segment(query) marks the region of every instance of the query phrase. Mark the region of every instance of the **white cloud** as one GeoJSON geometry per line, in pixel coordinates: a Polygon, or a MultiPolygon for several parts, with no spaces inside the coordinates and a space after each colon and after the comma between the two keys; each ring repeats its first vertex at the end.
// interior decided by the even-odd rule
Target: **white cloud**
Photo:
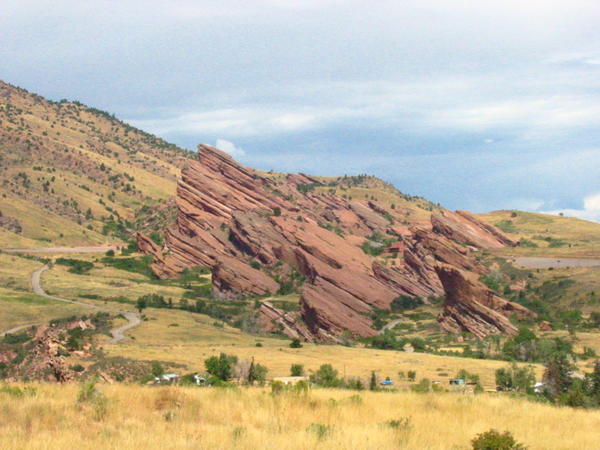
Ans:
{"type": "Polygon", "coordinates": [[[564,209],[549,211],[545,213],[556,215],[562,214],[568,217],[575,217],[593,221],[600,222],[600,193],[596,193],[588,196],[583,199],[583,209],[564,209]]]}
{"type": "Polygon", "coordinates": [[[216,142],[215,147],[227,153],[232,156],[237,157],[246,155],[246,151],[241,148],[237,147],[231,142],[227,140],[223,139],[217,139],[216,142]]]}

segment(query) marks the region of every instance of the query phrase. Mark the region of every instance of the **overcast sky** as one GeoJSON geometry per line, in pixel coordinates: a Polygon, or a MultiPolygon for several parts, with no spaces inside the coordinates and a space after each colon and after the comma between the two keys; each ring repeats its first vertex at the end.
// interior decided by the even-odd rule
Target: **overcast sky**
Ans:
{"type": "Polygon", "coordinates": [[[368,173],[386,179],[408,194],[420,195],[451,208],[463,208],[478,212],[503,208],[563,212],[600,221],[600,0],[447,0],[365,0],[121,1],[0,0],[0,79],[53,99],[75,99],[116,114],[120,118],[182,146],[195,150],[197,143],[217,144],[246,164],[259,168],[329,175],[368,173]]]}

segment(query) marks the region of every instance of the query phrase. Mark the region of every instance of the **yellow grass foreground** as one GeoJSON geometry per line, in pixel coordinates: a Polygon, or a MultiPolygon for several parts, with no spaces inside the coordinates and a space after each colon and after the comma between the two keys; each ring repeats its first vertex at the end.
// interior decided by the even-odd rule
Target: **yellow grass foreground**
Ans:
{"type": "Polygon", "coordinates": [[[0,391],[0,448],[7,449],[180,449],[372,449],[469,449],[471,440],[475,435],[492,428],[511,431],[517,440],[532,449],[600,449],[600,411],[577,410],[533,403],[502,396],[449,394],[379,393],[316,389],[305,395],[288,393],[272,395],[268,389],[250,388],[235,389],[164,387],[158,388],[122,385],[106,385],[98,387],[107,402],[77,402],[80,386],[74,385],[35,385],[37,394],[16,397],[0,391]]]}

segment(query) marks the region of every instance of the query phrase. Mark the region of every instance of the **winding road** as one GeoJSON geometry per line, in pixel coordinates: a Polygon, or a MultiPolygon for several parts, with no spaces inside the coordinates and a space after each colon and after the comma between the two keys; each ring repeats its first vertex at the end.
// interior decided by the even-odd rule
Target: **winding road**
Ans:
{"type": "MultiPolygon", "coordinates": [[[[31,282],[33,292],[37,295],[53,300],[82,306],[101,311],[119,314],[123,315],[129,322],[126,324],[111,330],[112,338],[107,342],[110,344],[117,344],[126,338],[125,332],[141,324],[141,320],[139,315],[135,313],[92,304],[80,301],[66,299],[50,295],[45,292],[41,285],[41,274],[50,268],[46,265],[32,273],[31,282]]],[[[11,334],[26,328],[36,325],[37,324],[28,324],[13,328],[4,332],[0,333],[0,337],[7,334],[11,334]]]]}
{"type": "Polygon", "coordinates": [[[404,319],[400,318],[401,319],[396,319],[387,324],[381,328],[379,334],[383,335],[384,334],[386,330],[392,330],[395,326],[404,321],[404,319]]]}

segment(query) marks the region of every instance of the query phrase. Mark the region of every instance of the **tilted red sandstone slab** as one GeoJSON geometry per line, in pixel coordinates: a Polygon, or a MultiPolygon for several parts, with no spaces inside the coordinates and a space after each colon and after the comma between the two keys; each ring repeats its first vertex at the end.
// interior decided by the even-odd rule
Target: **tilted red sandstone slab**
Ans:
{"type": "MultiPolygon", "coordinates": [[[[511,242],[498,231],[463,212],[452,213],[444,211],[432,217],[432,227],[412,228],[400,225],[389,212],[374,202],[353,201],[328,193],[319,193],[298,187],[319,185],[319,181],[306,175],[266,176],[242,166],[229,156],[212,147],[199,146],[199,158],[184,169],[177,190],[177,221],[166,232],[164,249],[159,248],[143,235],[138,236],[139,247],[155,256],[154,271],[161,278],[172,277],[186,268],[198,265],[210,266],[213,270],[213,287],[216,297],[226,299],[275,293],[280,285],[272,277],[275,273],[281,282],[286,282],[295,270],[307,279],[300,292],[300,315],[306,326],[302,332],[273,309],[266,307],[263,317],[273,316],[279,326],[287,327],[306,339],[305,332],[319,339],[335,341],[346,331],[355,336],[375,335],[370,316],[375,308],[387,309],[393,299],[400,295],[439,297],[445,293],[435,266],[440,262],[481,274],[485,269],[473,259],[473,248],[501,246],[511,242]],[[366,254],[359,246],[375,233],[385,236],[390,231],[404,240],[403,254],[394,259],[376,258],[366,254]]],[[[447,317],[445,330],[460,329],[458,316],[447,317]]],[[[470,309],[463,305],[460,313],[468,318],[470,309]]]]}
{"type": "Polygon", "coordinates": [[[465,211],[460,211],[453,212],[445,210],[432,215],[431,220],[434,231],[458,243],[463,243],[475,246],[479,248],[501,248],[507,246],[513,246],[517,243],[505,235],[498,229],[482,221],[473,215],[465,211]]]}
{"type": "Polygon", "coordinates": [[[532,318],[536,316],[533,312],[518,304],[506,300],[497,295],[480,281],[478,274],[461,270],[449,265],[440,264],[436,266],[436,270],[444,287],[446,295],[442,313],[438,318],[441,328],[448,332],[455,333],[467,331],[479,338],[492,334],[516,334],[518,330],[516,326],[511,323],[510,317],[514,315],[518,319],[532,318]]]}

